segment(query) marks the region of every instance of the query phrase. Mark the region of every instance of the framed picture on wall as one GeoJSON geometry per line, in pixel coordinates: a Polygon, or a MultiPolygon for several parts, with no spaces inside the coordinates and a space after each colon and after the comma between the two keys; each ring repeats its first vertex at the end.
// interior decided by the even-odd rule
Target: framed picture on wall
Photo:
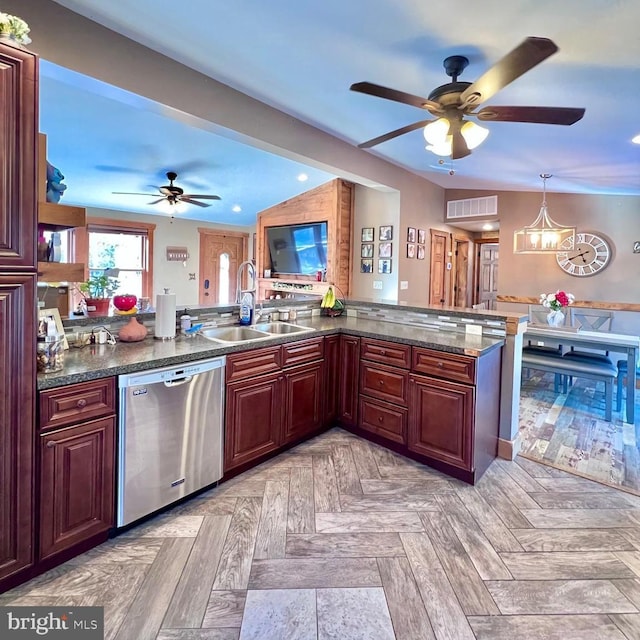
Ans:
{"type": "Polygon", "coordinates": [[[407,242],[410,243],[415,243],[416,241],[416,229],[411,227],[408,227],[407,234],[407,242]]]}
{"type": "Polygon", "coordinates": [[[373,258],[374,246],[373,244],[362,244],[361,247],[361,257],[364,258],[373,258]]]}
{"type": "Polygon", "coordinates": [[[368,228],[362,228],[361,231],[361,242],[373,242],[374,240],[374,228],[370,227],[366,227],[368,228]]]}
{"type": "Polygon", "coordinates": [[[416,245],[414,244],[407,244],[407,258],[415,258],[416,254],[416,245]]]}
{"type": "Polygon", "coordinates": [[[422,260],[426,259],[425,258],[425,246],[423,245],[418,245],[417,248],[417,259],[422,260]]]}
{"type": "Polygon", "coordinates": [[[387,274],[391,273],[392,267],[392,263],[391,259],[378,259],[378,272],[382,274],[387,274]]]}
{"type": "Polygon", "coordinates": [[[418,229],[418,238],[417,240],[418,244],[425,244],[426,237],[426,233],[424,229],[418,229]]]}
{"type": "Polygon", "coordinates": [[[390,225],[384,225],[379,227],[379,241],[391,241],[393,238],[393,227],[390,225]]]}
{"type": "Polygon", "coordinates": [[[361,270],[360,268],[361,273],[372,273],[373,271],[373,259],[362,259],[361,262],[361,270]]]}
{"type": "Polygon", "coordinates": [[[392,242],[380,242],[379,247],[379,258],[390,258],[392,255],[392,242]]]}

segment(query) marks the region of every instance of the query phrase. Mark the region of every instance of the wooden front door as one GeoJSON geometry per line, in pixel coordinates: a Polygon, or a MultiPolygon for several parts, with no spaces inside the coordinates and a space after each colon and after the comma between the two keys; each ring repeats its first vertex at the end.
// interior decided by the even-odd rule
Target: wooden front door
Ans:
{"type": "Polygon", "coordinates": [[[469,262],[469,240],[454,239],[455,247],[454,251],[455,263],[453,290],[453,306],[458,307],[465,307],[469,306],[468,299],[468,284],[469,262]]]}
{"type": "Polygon", "coordinates": [[[446,287],[445,283],[447,256],[446,255],[448,234],[444,232],[431,229],[430,264],[430,278],[429,303],[432,305],[444,305],[446,301],[446,287]]]}
{"type": "Polygon", "coordinates": [[[199,228],[200,238],[199,295],[199,304],[203,306],[236,302],[236,284],[238,268],[241,263],[248,258],[248,234],[227,231],[221,232],[208,229],[199,228]]]}
{"type": "Polygon", "coordinates": [[[477,274],[478,281],[477,290],[477,302],[481,303],[485,301],[487,309],[496,310],[496,299],[498,288],[498,273],[499,243],[483,243],[478,246],[478,254],[479,260],[477,274]]]}

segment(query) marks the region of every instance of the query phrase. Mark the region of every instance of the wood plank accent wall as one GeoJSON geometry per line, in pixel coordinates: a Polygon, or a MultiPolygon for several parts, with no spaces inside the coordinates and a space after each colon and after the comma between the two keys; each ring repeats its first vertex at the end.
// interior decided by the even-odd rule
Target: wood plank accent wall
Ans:
{"type": "MultiPolygon", "coordinates": [[[[573,307],[597,309],[626,311],[640,312],[640,304],[636,303],[608,302],[576,300],[572,305],[573,307]]],[[[540,304],[539,297],[514,296],[506,295],[497,295],[497,302],[529,304],[540,304]]]]}
{"type": "MultiPolygon", "coordinates": [[[[349,293],[351,266],[351,233],[353,201],[355,190],[352,183],[339,179],[334,180],[267,209],[258,214],[256,240],[256,254],[258,275],[262,276],[265,268],[270,268],[270,264],[266,232],[266,227],[324,221],[328,222],[327,233],[328,238],[327,257],[327,281],[336,284],[346,297],[349,293]]],[[[310,280],[307,276],[287,276],[287,280],[310,280]]]]}

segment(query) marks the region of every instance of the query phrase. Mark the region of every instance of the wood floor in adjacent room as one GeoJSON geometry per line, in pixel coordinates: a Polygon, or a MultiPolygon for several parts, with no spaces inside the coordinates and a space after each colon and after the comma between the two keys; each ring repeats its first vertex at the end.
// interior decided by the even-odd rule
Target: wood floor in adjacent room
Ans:
{"type": "Polygon", "coordinates": [[[476,487],[453,480],[336,428],[211,491],[141,525],[1,597],[0,604],[104,605],[108,640],[284,640],[288,639],[351,640],[513,640],[632,640],[640,638],[640,498],[527,460],[495,461],[476,487]]]}
{"type": "Polygon", "coordinates": [[[625,401],[622,402],[622,412],[615,411],[615,399],[612,422],[607,422],[604,418],[605,404],[603,384],[577,378],[567,394],[557,393],[553,391],[553,375],[536,373],[522,382],[520,410],[520,431],[522,438],[521,455],[531,460],[538,461],[640,495],[640,392],[636,393],[636,425],[623,422],[625,401]]]}

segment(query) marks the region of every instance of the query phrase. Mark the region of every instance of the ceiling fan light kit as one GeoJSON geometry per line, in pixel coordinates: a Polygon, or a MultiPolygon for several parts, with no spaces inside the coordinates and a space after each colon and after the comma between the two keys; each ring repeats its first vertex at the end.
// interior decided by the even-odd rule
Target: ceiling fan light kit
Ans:
{"type": "Polygon", "coordinates": [[[541,174],[540,176],[543,180],[543,201],[538,216],[533,223],[518,230],[514,234],[514,254],[557,253],[562,250],[562,244],[574,246],[575,241],[576,227],[561,225],[549,217],[546,200],[546,180],[553,176],[549,174],[541,174]]]}
{"type": "Polygon", "coordinates": [[[574,124],[583,117],[585,110],[581,108],[510,106],[485,107],[476,112],[476,108],[510,83],[556,52],[558,47],[548,38],[529,37],[495,64],[473,83],[457,81],[459,76],[469,63],[468,58],[459,55],[447,57],[444,61],[445,72],[453,81],[436,88],[425,98],[368,82],[359,82],[351,85],[350,90],[410,105],[427,111],[437,120],[423,120],[393,131],[360,144],[359,148],[369,148],[420,128],[424,128],[423,134],[428,144],[425,148],[439,156],[449,156],[455,160],[466,156],[486,139],[489,130],[463,118],[474,117],[482,121],[494,121],[566,125],[574,124]]]}

